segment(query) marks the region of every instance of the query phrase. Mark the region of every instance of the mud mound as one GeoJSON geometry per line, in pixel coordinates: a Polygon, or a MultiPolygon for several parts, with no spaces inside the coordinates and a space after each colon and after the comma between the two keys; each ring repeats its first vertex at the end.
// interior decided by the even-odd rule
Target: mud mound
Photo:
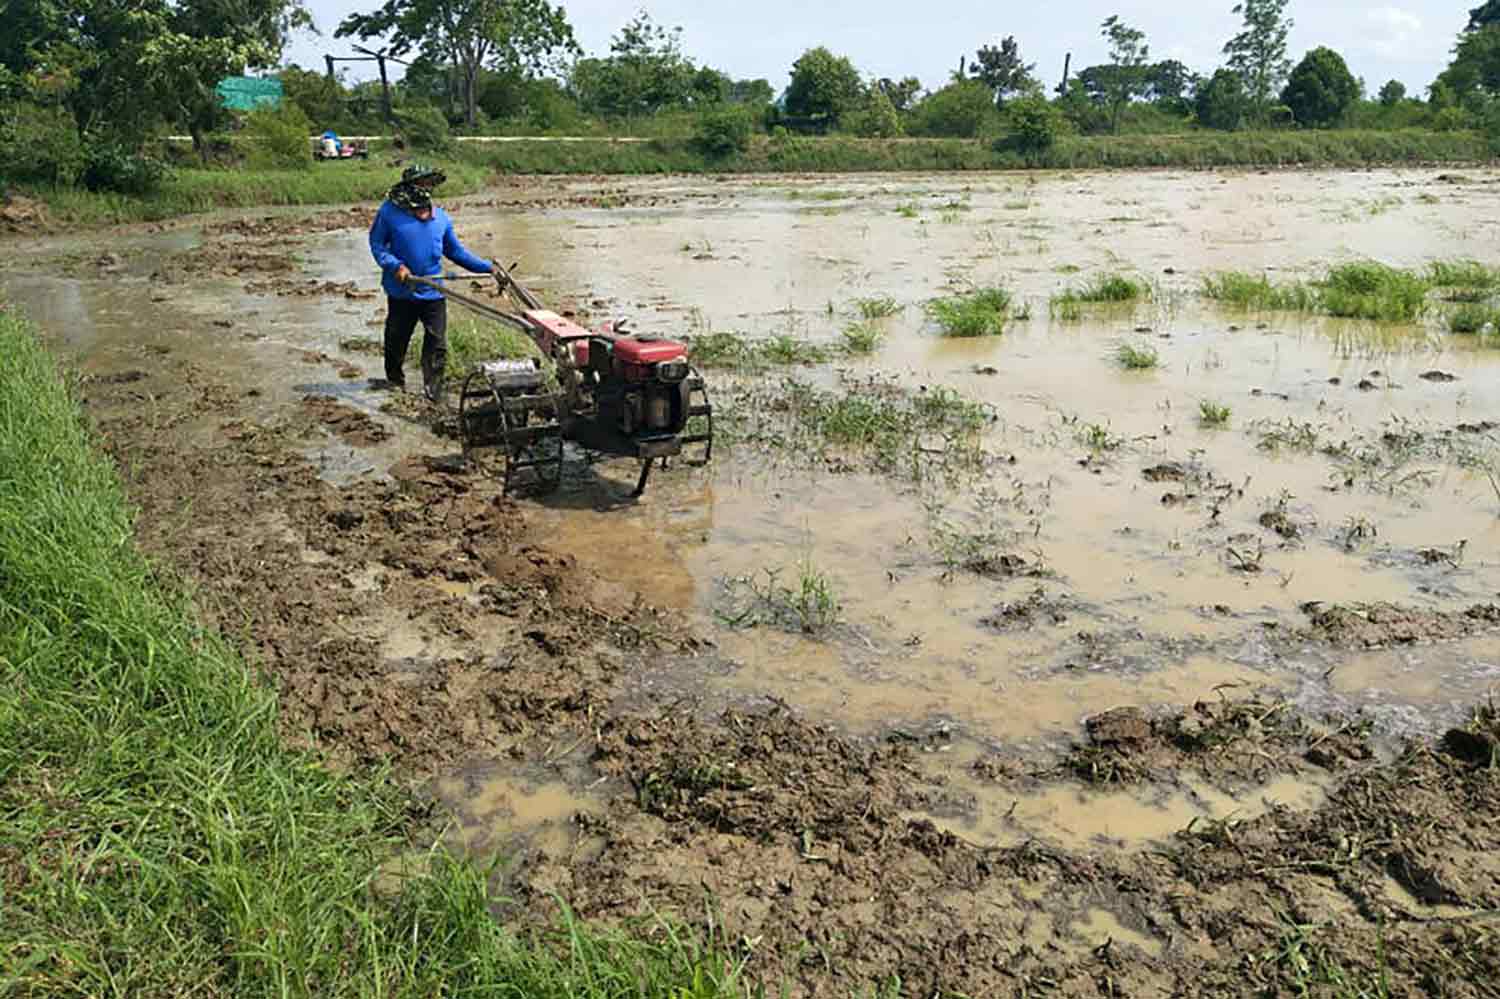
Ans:
{"type": "Polygon", "coordinates": [[[377,292],[352,281],[339,282],[302,278],[286,278],[282,279],[248,282],[245,287],[246,291],[253,294],[269,294],[285,297],[342,297],[348,300],[369,300],[377,297],[377,292]]]}
{"type": "Polygon", "coordinates": [[[1336,769],[1351,760],[1365,760],[1369,752],[1346,732],[1325,733],[1307,725],[1285,702],[1252,700],[1201,701],[1185,712],[1151,719],[1138,707],[1120,707],[1085,720],[1088,742],[1074,747],[1065,757],[1060,770],[1095,785],[1152,781],[1171,784],[1185,770],[1196,770],[1225,787],[1261,784],[1276,774],[1298,772],[1310,761],[1326,769],[1336,769]]]}
{"type": "Polygon", "coordinates": [[[368,228],[372,220],[372,210],[362,207],[351,207],[300,217],[281,215],[265,215],[258,218],[241,218],[208,225],[203,228],[204,235],[234,236],[249,240],[281,240],[291,237],[358,228],[368,228]]]}
{"type": "Polygon", "coordinates": [[[1314,602],[1303,605],[1302,610],[1310,619],[1309,627],[1301,632],[1300,636],[1346,648],[1375,648],[1459,639],[1495,630],[1500,627],[1500,605],[1478,604],[1462,611],[1435,611],[1387,603],[1331,605],[1314,602]]]}
{"type": "Polygon", "coordinates": [[[43,202],[19,195],[0,192],[0,230],[11,232],[32,232],[50,227],[50,220],[46,206],[43,202]]]}
{"type": "Polygon", "coordinates": [[[731,710],[722,717],[720,725],[706,726],[688,716],[622,721],[605,728],[597,747],[596,764],[603,773],[628,778],[643,810],[672,822],[688,820],[759,839],[778,835],[810,841],[836,841],[845,851],[867,852],[887,834],[885,828],[902,808],[917,804],[905,788],[917,775],[905,765],[911,751],[903,747],[867,747],[855,745],[828,728],[810,725],[779,709],[754,716],[731,710]]]}
{"type": "Polygon", "coordinates": [[[390,430],[367,414],[340,402],[335,397],[324,395],[308,395],[303,398],[302,407],[305,413],[320,423],[346,443],[355,446],[369,446],[389,439],[392,435],[390,430]]]}

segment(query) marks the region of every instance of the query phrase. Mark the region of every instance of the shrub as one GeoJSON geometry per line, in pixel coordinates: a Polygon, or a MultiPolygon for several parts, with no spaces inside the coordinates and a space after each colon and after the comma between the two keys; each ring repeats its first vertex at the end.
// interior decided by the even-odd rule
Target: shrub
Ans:
{"type": "Polygon", "coordinates": [[[421,152],[443,152],[451,147],[451,133],[447,119],[439,109],[429,106],[419,105],[402,110],[398,116],[405,141],[411,150],[421,152]]]}
{"type": "Polygon", "coordinates": [[[1062,113],[1043,97],[1024,97],[1012,101],[1005,107],[1005,116],[1011,133],[997,144],[1001,150],[1010,149],[1028,157],[1036,157],[1050,151],[1064,127],[1064,119],[1062,113]]]}
{"type": "Polygon", "coordinates": [[[101,192],[105,191],[134,195],[145,195],[156,191],[169,173],[167,165],[163,160],[133,150],[116,141],[98,140],[86,143],[85,164],[81,178],[83,185],[92,191],[101,192]]]}
{"type": "Polygon", "coordinates": [[[719,158],[745,152],[749,148],[754,127],[753,116],[749,109],[739,106],[729,106],[706,113],[698,120],[692,142],[708,156],[719,158]]]}
{"type": "Polygon", "coordinates": [[[72,116],[61,108],[40,106],[27,102],[17,102],[0,111],[0,180],[69,186],[76,182],[84,167],[84,154],[76,124],[72,116]]]}
{"type": "Polygon", "coordinates": [[[911,131],[915,134],[932,137],[970,138],[995,133],[999,115],[995,107],[993,95],[988,86],[978,80],[966,80],[951,84],[925,98],[915,109],[911,131]]]}
{"type": "Polygon", "coordinates": [[[1473,119],[1469,112],[1458,106],[1443,107],[1432,116],[1432,127],[1434,131],[1445,132],[1460,131],[1470,129],[1474,124],[1473,119]]]}
{"type": "Polygon", "coordinates": [[[1202,127],[1226,131],[1232,131],[1239,128],[1244,118],[1248,102],[1241,76],[1230,69],[1220,69],[1207,81],[1198,88],[1194,105],[1195,116],[1202,127]]]}
{"type": "Polygon", "coordinates": [[[870,87],[864,105],[857,110],[845,116],[843,123],[844,130],[859,137],[878,138],[891,138],[900,136],[904,131],[899,114],[887,94],[878,87],[870,87]]]}
{"type": "Polygon", "coordinates": [[[248,113],[240,140],[243,153],[251,166],[258,169],[304,169],[312,166],[311,124],[301,106],[287,102],[278,107],[260,107],[248,113]]]}
{"type": "Polygon", "coordinates": [[[1298,124],[1316,127],[1330,127],[1337,123],[1359,97],[1360,85],[1349,70],[1345,61],[1338,53],[1326,47],[1318,47],[1309,52],[1292,72],[1282,95],[1282,102],[1289,107],[1298,124]]]}

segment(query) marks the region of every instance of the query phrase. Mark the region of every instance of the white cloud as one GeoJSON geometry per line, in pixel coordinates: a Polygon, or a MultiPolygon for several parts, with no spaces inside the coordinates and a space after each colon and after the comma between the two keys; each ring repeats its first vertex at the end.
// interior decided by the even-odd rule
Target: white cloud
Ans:
{"type": "Polygon", "coordinates": [[[1367,11],[1367,19],[1372,29],[1373,36],[1369,41],[1370,48],[1384,56],[1398,58],[1409,55],[1426,48],[1429,41],[1424,32],[1424,24],[1420,17],[1408,11],[1396,7],[1386,6],[1367,11]]]}

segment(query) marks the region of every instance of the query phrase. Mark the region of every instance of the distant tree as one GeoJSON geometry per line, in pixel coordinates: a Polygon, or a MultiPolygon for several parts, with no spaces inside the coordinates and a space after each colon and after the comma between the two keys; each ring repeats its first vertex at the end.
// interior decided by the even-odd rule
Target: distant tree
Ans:
{"type": "Polygon", "coordinates": [[[545,0],[388,0],[373,12],[351,14],[339,24],[334,37],[388,38],[390,54],[400,56],[416,50],[434,63],[452,65],[458,77],[466,119],[470,125],[477,124],[479,77],[485,67],[531,73],[547,68],[559,53],[579,51],[562,6],[553,6],[545,0]]]}
{"type": "Polygon", "coordinates": [[[336,79],[330,79],[327,74],[303,69],[293,64],[279,71],[276,76],[281,81],[285,100],[299,106],[308,119],[320,129],[345,116],[345,90],[336,79]]]}
{"type": "Polygon", "coordinates": [[[1481,29],[1463,34],[1456,47],[1453,61],[1438,77],[1431,90],[1432,103],[1438,107],[1458,105],[1477,111],[1491,98],[1500,96],[1500,24],[1493,24],[1481,29]]]}
{"type": "Polygon", "coordinates": [[[905,113],[911,110],[922,87],[920,81],[915,77],[907,77],[897,81],[884,77],[877,82],[877,86],[883,91],[893,106],[898,112],[905,113]]]}
{"type": "Polygon", "coordinates": [[[1223,67],[1197,89],[1194,101],[1194,112],[1199,124],[1203,127],[1226,131],[1237,130],[1241,125],[1246,114],[1247,98],[1241,74],[1223,67]]]}
{"type": "Polygon", "coordinates": [[[1107,67],[1092,67],[1081,71],[1069,79],[1066,90],[1055,100],[1056,107],[1079,133],[1087,135],[1109,132],[1110,116],[1104,105],[1102,85],[1098,81],[1099,72],[1107,70],[1107,67]]]}
{"type": "Polygon", "coordinates": [[[1109,43],[1111,62],[1105,69],[1102,87],[1110,112],[1111,133],[1117,133],[1121,112],[1129,102],[1147,91],[1146,67],[1149,54],[1144,32],[1128,26],[1116,15],[1108,18],[1101,24],[1101,33],[1109,43]]]}
{"type": "Polygon", "coordinates": [[[1025,64],[1020,55],[1018,41],[1012,36],[1006,36],[998,46],[984,46],[978,49],[970,71],[974,77],[989,86],[996,96],[997,105],[1002,105],[1009,96],[1034,90],[1039,86],[1032,73],[1036,64],[1025,64]]]}
{"type": "Polygon", "coordinates": [[[1263,121],[1269,113],[1271,101],[1287,78],[1291,64],[1286,54],[1288,35],[1294,23],[1283,14],[1289,0],[1244,0],[1232,9],[1243,17],[1243,30],[1229,41],[1224,48],[1229,67],[1240,74],[1254,115],[1263,121]]]}
{"type": "Polygon", "coordinates": [[[1291,111],[1296,122],[1304,126],[1329,127],[1339,122],[1360,94],[1360,87],[1341,55],[1325,46],[1309,51],[1293,70],[1280,99],[1291,111]]]}
{"type": "Polygon", "coordinates": [[[1500,0],[1486,0],[1483,4],[1470,10],[1470,19],[1464,31],[1469,32],[1481,30],[1492,25],[1500,24],[1500,0]]]}
{"type": "Polygon", "coordinates": [[[789,115],[800,117],[838,116],[861,106],[865,97],[865,89],[858,71],[847,57],[836,56],[823,46],[804,53],[793,65],[790,84],[786,94],[785,109],[789,115]]]}
{"type": "Polygon", "coordinates": [[[1150,65],[1146,71],[1146,99],[1164,110],[1179,114],[1187,114],[1192,110],[1187,97],[1199,83],[1199,78],[1179,60],[1166,60],[1150,65]]]}
{"type": "Polygon", "coordinates": [[[863,105],[845,115],[842,124],[846,130],[861,137],[888,138],[899,136],[903,131],[901,118],[890,99],[876,82],[867,87],[863,105]]]}
{"type": "Polygon", "coordinates": [[[1381,105],[1385,107],[1393,107],[1401,103],[1407,97],[1407,89],[1402,82],[1392,79],[1382,86],[1378,98],[1381,105]]]}
{"type": "Polygon", "coordinates": [[[1065,119],[1059,109],[1038,93],[1011,101],[1005,108],[1005,118],[1010,134],[1002,141],[1004,148],[1012,149],[1031,159],[1037,158],[1052,148],[1058,136],[1064,129],[1065,119]]]}
{"type": "Polygon", "coordinates": [[[754,79],[752,80],[734,80],[731,85],[729,99],[731,103],[760,107],[771,104],[775,98],[775,91],[766,79],[754,79]]]}
{"type": "Polygon", "coordinates": [[[698,68],[691,79],[689,101],[694,107],[711,106],[729,102],[733,81],[729,76],[707,66],[698,68]]]}
{"type": "MultiPolygon", "coordinates": [[[[694,101],[698,70],[681,51],[680,28],[669,29],[656,23],[642,10],[613,37],[609,57],[581,59],[573,67],[569,80],[581,106],[587,112],[616,118],[647,116],[669,107],[688,105],[694,101]]],[[[718,81],[706,78],[703,83],[711,89],[718,81]]]]}
{"type": "Polygon", "coordinates": [[[970,138],[993,133],[998,127],[998,115],[990,88],[978,80],[966,79],[948,85],[924,98],[913,111],[911,129],[914,134],[937,137],[970,138]]]}

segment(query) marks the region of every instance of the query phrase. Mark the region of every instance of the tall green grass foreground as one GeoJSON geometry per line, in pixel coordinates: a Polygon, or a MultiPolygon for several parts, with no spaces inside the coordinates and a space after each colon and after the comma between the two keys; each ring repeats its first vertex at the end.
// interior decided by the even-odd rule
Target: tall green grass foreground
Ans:
{"type": "Polygon", "coordinates": [[[484,872],[433,847],[396,878],[396,857],[413,854],[402,794],[380,778],[335,775],[278,740],[275,701],[220,638],[201,629],[177,592],[165,587],[133,548],[130,514],[111,465],[92,449],[75,403],[26,323],[0,303],[0,996],[394,997],[478,994],[501,997],[713,997],[736,994],[736,967],[658,923],[647,937],[590,932],[572,923],[521,942],[492,917],[484,872]]]}

